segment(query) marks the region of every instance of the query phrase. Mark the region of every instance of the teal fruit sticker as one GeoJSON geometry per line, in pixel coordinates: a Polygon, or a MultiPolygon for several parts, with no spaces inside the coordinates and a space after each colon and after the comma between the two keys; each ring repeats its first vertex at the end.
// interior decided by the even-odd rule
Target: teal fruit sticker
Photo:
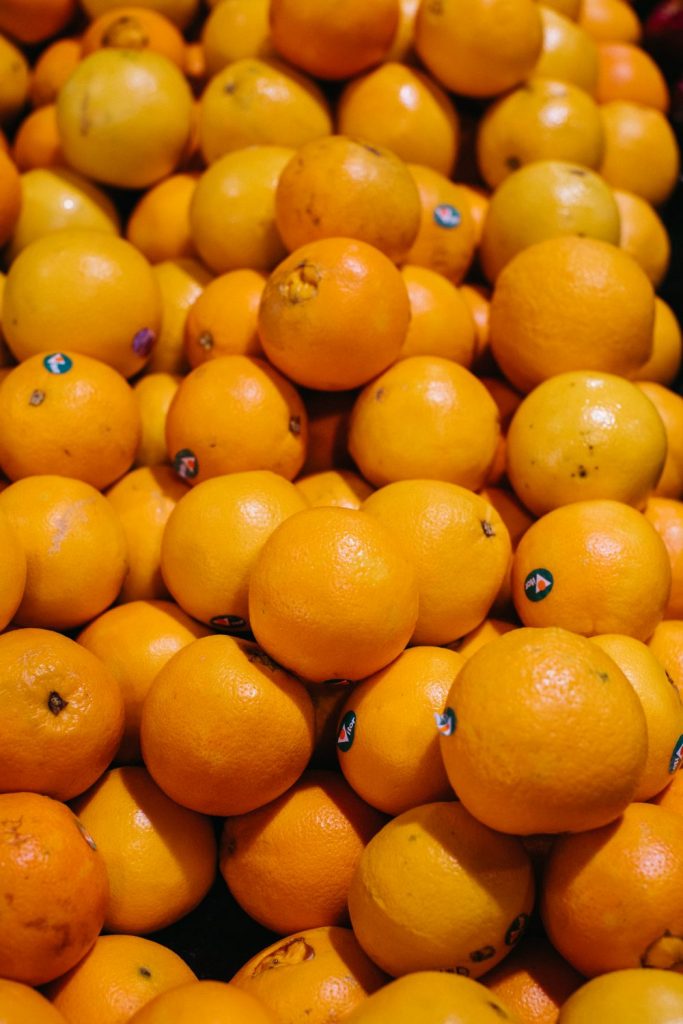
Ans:
{"type": "Polygon", "coordinates": [[[520,913],[513,921],[507,930],[505,936],[505,944],[509,947],[514,946],[520,939],[526,930],[529,922],[529,916],[525,913],[520,913]]]}
{"type": "Polygon", "coordinates": [[[62,375],[70,371],[73,365],[71,358],[65,354],[60,352],[56,352],[45,356],[42,363],[49,373],[56,375],[62,375]]]}
{"type": "Polygon", "coordinates": [[[190,480],[195,478],[199,471],[199,464],[196,456],[190,449],[181,449],[175,455],[173,461],[173,466],[177,474],[184,480],[190,480]]]}
{"type": "Polygon", "coordinates": [[[461,222],[461,215],[459,211],[454,205],[443,203],[438,205],[434,208],[433,215],[434,222],[440,227],[448,229],[452,229],[458,226],[461,222]]]}
{"type": "Polygon", "coordinates": [[[534,603],[543,600],[549,595],[553,588],[554,580],[552,573],[547,569],[543,568],[539,568],[531,571],[527,576],[524,583],[524,588],[525,596],[534,603]]]}
{"type": "Polygon", "coordinates": [[[683,735],[681,735],[676,742],[670,759],[669,768],[669,772],[673,773],[677,771],[683,761],[683,735]]]}
{"type": "Polygon", "coordinates": [[[337,746],[340,751],[345,752],[349,750],[353,743],[355,735],[356,721],[356,715],[355,711],[348,711],[343,717],[340,726],[337,739],[337,746]]]}
{"type": "Polygon", "coordinates": [[[438,732],[444,736],[448,736],[452,735],[456,727],[456,718],[455,713],[452,708],[448,707],[441,713],[435,712],[434,715],[438,732]]]}

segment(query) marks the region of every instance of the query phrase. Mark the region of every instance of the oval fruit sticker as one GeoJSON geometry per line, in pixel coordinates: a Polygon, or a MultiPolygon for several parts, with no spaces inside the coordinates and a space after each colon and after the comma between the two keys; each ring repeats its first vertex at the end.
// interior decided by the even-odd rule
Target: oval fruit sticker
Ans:
{"type": "Polygon", "coordinates": [[[356,720],[356,713],[353,711],[349,711],[343,716],[337,738],[337,746],[340,751],[345,752],[349,750],[353,743],[355,734],[356,720]]]}
{"type": "Polygon", "coordinates": [[[531,571],[527,576],[524,583],[524,588],[525,596],[533,602],[538,602],[546,598],[550,593],[554,584],[554,579],[552,573],[547,569],[543,568],[539,568],[531,571]]]}
{"type": "Polygon", "coordinates": [[[189,480],[194,479],[197,475],[199,471],[199,466],[197,456],[189,449],[181,449],[176,454],[173,460],[173,466],[176,472],[182,479],[189,480]]]}
{"type": "Polygon", "coordinates": [[[441,713],[435,712],[434,715],[438,731],[442,736],[451,736],[455,730],[456,724],[456,718],[455,713],[452,708],[448,707],[441,713]]]}
{"type": "Polygon", "coordinates": [[[462,218],[460,212],[454,205],[443,203],[435,207],[433,213],[433,218],[436,224],[440,227],[451,229],[457,227],[460,223],[462,218]]]}
{"type": "Polygon", "coordinates": [[[46,355],[43,360],[43,364],[49,373],[56,375],[62,375],[66,373],[72,368],[73,364],[69,356],[60,352],[46,355]]]}

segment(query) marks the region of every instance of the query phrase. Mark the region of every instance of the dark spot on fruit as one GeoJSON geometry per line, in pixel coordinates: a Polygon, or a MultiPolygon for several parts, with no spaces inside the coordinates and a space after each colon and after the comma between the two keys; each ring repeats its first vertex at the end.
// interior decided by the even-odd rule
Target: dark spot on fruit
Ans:
{"type": "Polygon", "coordinates": [[[586,173],[583,169],[579,168],[570,168],[569,173],[576,176],[582,177],[586,175],[586,173]]]}
{"type": "Polygon", "coordinates": [[[138,968],[138,972],[142,977],[149,978],[153,975],[147,967],[141,966],[138,968]]]}
{"type": "Polygon", "coordinates": [[[295,436],[299,436],[301,432],[301,420],[300,416],[296,415],[291,415],[289,421],[289,431],[295,436]]]}
{"type": "Polygon", "coordinates": [[[491,1001],[487,1001],[487,1005],[497,1013],[501,1018],[501,1019],[508,1020],[510,1019],[508,1015],[504,1009],[498,1004],[491,1001]]]}
{"type": "Polygon", "coordinates": [[[486,961],[494,956],[496,951],[494,947],[490,945],[487,945],[470,953],[470,958],[473,962],[478,963],[486,961]]]}
{"type": "Polygon", "coordinates": [[[482,531],[486,537],[491,537],[495,536],[495,531],[491,523],[486,520],[482,520],[481,523],[482,531]]]}
{"type": "Polygon", "coordinates": [[[208,331],[203,331],[198,338],[198,345],[206,351],[210,351],[214,345],[214,340],[212,334],[208,331]]]}
{"type": "Polygon", "coordinates": [[[57,691],[51,691],[48,698],[48,708],[55,717],[66,707],[68,706],[68,701],[64,700],[57,691]]]}
{"type": "Polygon", "coordinates": [[[372,145],[365,143],[364,148],[369,152],[376,156],[381,157],[383,154],[381,150],[372,145]]]}
{"type": "Polygon", "coordinates": [[[29,405],[33,406],[37,406],[41,404],[45,399],[46,395],[44,391],[39,389],[35,389],[32,393],[29,399],[29,405]]]}
{"type": "Polygon", "coordinates": [[[601,681],[605,682],[609,682],[609,677],[608,673],[598,669],[597,674],[601,681]]]}
{"type": "Polygon", "coordinates": [[[62,449],[64,454],[68,457],[71,457],[71,453],[72,454],[68,448],[65,447],[62,449]]]}
{"type": "Polygon", "coordinates": [[[376,390],[375,395],[375,400],[380,401],[383,397],[385,392],[383,387],[382,389],[381,387],[376,390]]]}
{"type": "Polygon", "coordinates": [[[223,88],[223,92],[229,95],[233,95],[236,90],[237,86],[235,80],[231,80],[224,83],[223,88]]]}
{"type": "Polygon", "coordinates": [[[505,160],[505,166],[511,171],[515,171],[521,167],[521,162],[519,158],[513,155],[509,155],[505,160]]]}
{"type": "Polygon", "coordinates": [[[588,475],[588,471],[585,466],[581,465],[579,465],[577,471],[578,475],[580,478],[584,478],[588,475]]]}
{"type": "Polygon", "coordinates": [[[83,838],[93,851],[97,851],[97,847],[93,838],[78,818],[74,818],[75,824],[83,838]]]}

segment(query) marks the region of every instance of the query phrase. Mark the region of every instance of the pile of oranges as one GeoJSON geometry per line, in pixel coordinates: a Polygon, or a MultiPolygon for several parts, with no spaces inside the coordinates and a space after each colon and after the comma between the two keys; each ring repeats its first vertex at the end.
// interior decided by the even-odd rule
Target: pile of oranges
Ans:
{"type": "Polygon", "coordinates": [[[680,1023],[683,1013],[683,400],[673,387],[683,363],[680,324],[660,292],[672,256],[664,211],[680,171],[666,79],[641,44],[642,24],[624,0],[142,0],[0,0],[0,940],[0,1024],[501,1024],[680,1023]],[[163,938],[219,892],[229,897],[260,942],[236,925],[214,971],[194,970],[163,938]]]}

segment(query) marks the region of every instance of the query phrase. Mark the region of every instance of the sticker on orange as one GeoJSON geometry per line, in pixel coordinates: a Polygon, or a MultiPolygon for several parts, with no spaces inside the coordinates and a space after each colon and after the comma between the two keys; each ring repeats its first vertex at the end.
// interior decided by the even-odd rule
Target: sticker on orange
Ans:
{"type": "Polygon", "coordinates": [[[525,596],[531,601],[536,602],[543,600],[550,594],[554,584],[554,578],[552,574],[548,569],[543,568],[539,568],[531,571],[527,576],[525,580],[524,587],[525,596]]]}
{"type": "Polygon", "coordinates": [[[47,355],[43,360],[43,364],[50,373],[56,375],[62,375],[68,372],[72,368],[73,363],[69,356],[61,352],[57,352],[47,355]]]}
{"type": "Polygon", "coordinates": [[[356,722],[356,712],[351,710],[347,712],[343,717],[340,726],[337,739],[337,746],[340,751],[345,752],[349,750],[353,743],[355,734],[356,722]]]}
{"type": "Polygon", "coordinates": [[[433,213],[433,218],[436,224],[440,227],[451,229],[459,226],[462,218],[458,209],[452,205],[447,203],[442,203],[435,207],[433,213]]]}
{"type": "Polygon", "coordinates": [[[455,730],[456,724],[456,718],[455,713],[452,708],[448,707],[441,713],[435,712],[434,715],[438,731],[441,735],[448,736],[452,735],[455,730]]]}

